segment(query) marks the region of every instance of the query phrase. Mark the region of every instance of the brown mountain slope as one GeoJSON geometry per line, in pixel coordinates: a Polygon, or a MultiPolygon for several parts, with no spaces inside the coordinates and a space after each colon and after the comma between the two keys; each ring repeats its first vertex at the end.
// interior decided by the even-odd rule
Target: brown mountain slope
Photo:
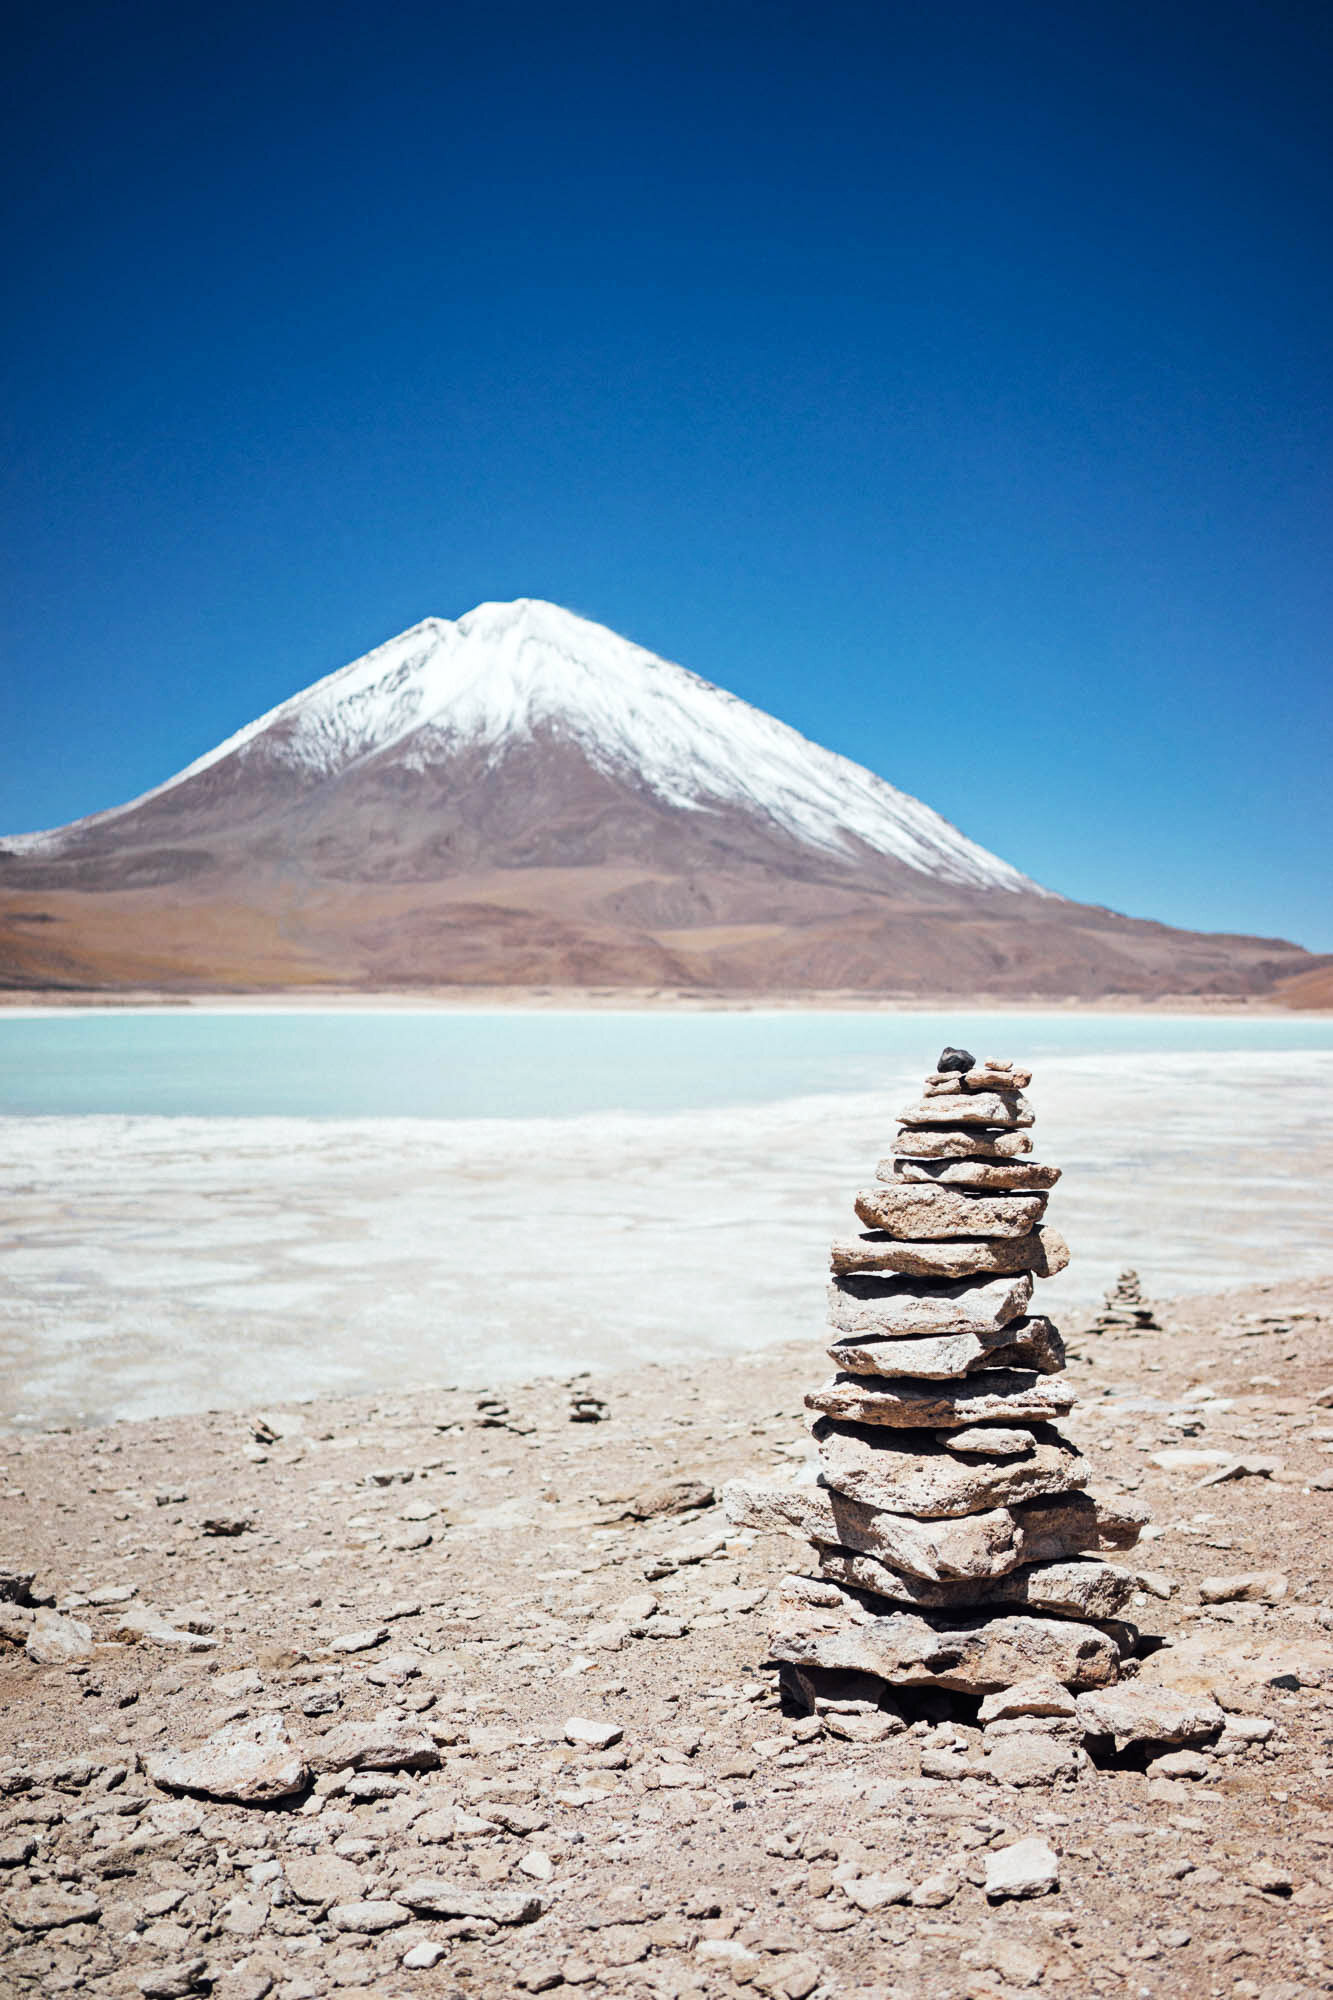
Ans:
{"type": "Polygon", "coordinates": [[[978,896],[917,901],[833,885],[795,885],[732,874],[673,877],[619,867],[509,869],[422,883],[360,883],[212,872],[165,886],[0,894],[0,982],[8,986],[188,991],[461,985],[695,987],[762,992],[849,989],[878,993],[1069,997],[1267,994],[1313,961],[1282,941],[1208,936],[1115,916],[1110,912],[1047,899],[1009,898],[999,911],[978,896]],[[693,917],[658,923],[616,914],[623,905],[672,903],[700,903],[693,917]]]}

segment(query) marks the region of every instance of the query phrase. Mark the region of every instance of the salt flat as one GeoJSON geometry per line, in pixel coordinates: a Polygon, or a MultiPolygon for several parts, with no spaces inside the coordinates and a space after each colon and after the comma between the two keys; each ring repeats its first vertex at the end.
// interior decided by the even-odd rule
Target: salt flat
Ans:
{"type": "MultiPolygon", "coordinates": [[[[484,1384],[738,1351],[801,1336],[819,1344],[827,1240],[850,1223],[846,1189],[871,1175],[921,1067],[915,1060],[876,1091],[671,1114],[499,1120],[44,1117],[0,1120],[4,1163],[3,1422],[85,1422],[421,1383],[484,1384]]],[[[1042,1291],[1046,1310],[1096,1298],[1124,1263],[1137,1264],[1150,1291],[1163,1295],[1317,1274],[1331,1261],[1325,1192],[1333,1150],[1323,1109],[1333,1082],[1333,1053],[1289,1051],[1086,1055],[1044,1059],[1033,1087],[1041,1157],[1064,1167],[1050,1213],[1073,1247],[1074,1265],[1042,1291]]]]}

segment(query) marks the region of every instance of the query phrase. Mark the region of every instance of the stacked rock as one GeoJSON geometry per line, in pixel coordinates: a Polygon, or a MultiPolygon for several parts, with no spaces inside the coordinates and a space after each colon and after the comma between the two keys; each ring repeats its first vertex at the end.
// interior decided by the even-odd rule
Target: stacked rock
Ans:
{"type": "Polygon", "coordinates": [[[1088,1334],[1097,1335],[1118,1331],[1163,1331],[1154,1309],[1143,1297],[1139,1276],[1135,1270],[1127,1268],[1121,1272],[1114,1286],[1107,1291],[1102,1307],[1087,1329],[1088,1334]]]}
{"type": "Polygon", "coordinates": [[[1068,1249],[1043,1216],[1059,1170],[1031,1160],[1029,1072],[947,1048],[918,1101],[904,1110],[895,1150],[854,1205],[863,1230],[833,1244],[828,1349],[838,1373],[807,1398],[820,1464],[817,1483],[787,1488],[732,1484],[723,1496],[737,1525],[792,1533],[810,1544],[813,1561],[781,1586],[771,1649],[810,1697],[821,1669],[868,1673],[887,1683],[983,1695],[1039,1674],[1075,1689],[1112,1684],[1135,1633],[1119,1621],[1137,1580],[1095,1552],[1133,1546],[1145,1517],[1141,1509],[1088,1494],[1089,1465],[1057,1425],[1073,1404],[1059,1332],[1047,1317],[1028,1313],[1035,1280],[1065,1267],[1068,1249]]]}

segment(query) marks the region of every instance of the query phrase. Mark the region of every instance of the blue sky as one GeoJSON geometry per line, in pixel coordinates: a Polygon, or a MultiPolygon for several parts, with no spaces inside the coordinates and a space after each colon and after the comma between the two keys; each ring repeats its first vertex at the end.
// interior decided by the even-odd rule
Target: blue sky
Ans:
{"type": "Polygon", "coordinates": [[[475,5],[61,6],[19,17],[3,86],[12,184],[3,251],[17,303],[5,314],[2,829],[54,824],[152,785],[259,711],[426,614],[455,616],[483,598],[542,595],[587,613],[733,689],[924,798],[981,841],[1065,894],[1194,927],[1279,933],[1332,949],[1329,618],[1332,15],[1311,5],[968,5],[475,5]]]}

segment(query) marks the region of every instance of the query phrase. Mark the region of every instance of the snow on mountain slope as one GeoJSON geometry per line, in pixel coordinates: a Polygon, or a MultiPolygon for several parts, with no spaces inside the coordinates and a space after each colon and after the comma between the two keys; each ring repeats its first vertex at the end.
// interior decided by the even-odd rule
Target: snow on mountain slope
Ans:
{"type": "Polygon", "coordinates": [[[543,732],[575,741],[594,767],[645,789],[667,806],[694,812],[727,807],[759,816],[806,845],[851,862],[861,845],[942,880],[982,888],[1049,894],[917,800],[726,691],[579,616],[538,599],[483,604],[455,622],[429,618],[282,703],[140,798],[57,830],[0,841],[11,852],[58,852],[73,834],[108,824],[230,757],[291,769],[316,780],[341,774],[368,757],[394,752],[405,770],[437,766],[462,747],[481,747],[499,760],[506,748],[543,732]]]}

